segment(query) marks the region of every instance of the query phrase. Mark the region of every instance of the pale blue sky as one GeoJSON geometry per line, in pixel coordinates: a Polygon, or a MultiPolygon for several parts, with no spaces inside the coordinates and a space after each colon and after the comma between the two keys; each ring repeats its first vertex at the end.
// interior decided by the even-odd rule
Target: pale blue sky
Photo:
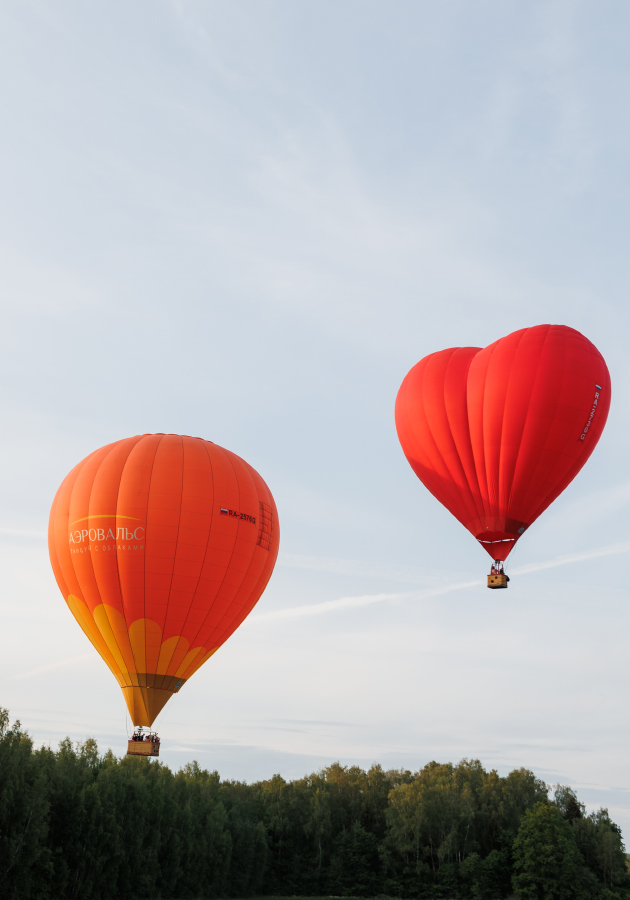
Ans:
{"type": "Polygon", "coordinates": [[[626,574],[630,544],[628,305],[629,7],[581,2],[326,0],[84,3],[7,0],[0,10],[0,257],[2,408],[0,539],[5,584],[0,599],[0,699],[41,741],[95,734],[103,746],[124,747],[125,711],[119,689],[70,616],[52,578],[43,536],[54,491],[71,466],[99,445],[139,432],[168,431],[204,436],[242,455],[263,474],[277,499],[282,529],[281,555],[273,580],[254,615],[170,705],[162,718],[164,759],[174,767],[193,757],[227,777],[298,776],[334,759],[418,767],[429,760],[476,756],[502,771],[525,764],[550,781],[571,782],[589,803],[605,803],[627,830],[630,826],[628,611],[626,574]],[[544,322],[570,324],[594,340],[612,369],[613,403],[607,431],[585,471],[518,545],[509,592],[486,591],[487,555],[415,479],[397,443],[393,422],[394,395],[407,370],[426,353],[455,345],[484,345],[518,328],[544,322]]]}

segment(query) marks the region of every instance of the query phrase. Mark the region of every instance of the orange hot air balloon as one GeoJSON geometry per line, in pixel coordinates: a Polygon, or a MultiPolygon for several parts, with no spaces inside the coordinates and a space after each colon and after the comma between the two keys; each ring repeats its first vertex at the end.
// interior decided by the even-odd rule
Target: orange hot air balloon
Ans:
{"type": "Polygon", "coordinates": [[[49,525],[49,553],[57,583],[75,618],[118,680],[135,726],[150,726],[166,703],[230,636],[253,609],[270,579],[278,554],[279,530],[276,506],[267,485],[252,467],[233,453],[203,439],[171,434],[145,434],[114,442],[90,454],[69,473],[58,490],[52,506],[49,525]]]}
{"type": "Polygon", "coordinates": [[[508,587],[503,564],[516,542],[577,475],[594,450],[607,420],[611,395],[610,375],[602,355],[588,339],[572,328],[556,325],[542,325],[516,331],[483,349],[471,347],[453,348],[431,354],[415,365],[405,377],[396,400],[396,428],[405,455],[423,485],[473,534],[495,562],[488,580],[488,587],[508,587]]]}

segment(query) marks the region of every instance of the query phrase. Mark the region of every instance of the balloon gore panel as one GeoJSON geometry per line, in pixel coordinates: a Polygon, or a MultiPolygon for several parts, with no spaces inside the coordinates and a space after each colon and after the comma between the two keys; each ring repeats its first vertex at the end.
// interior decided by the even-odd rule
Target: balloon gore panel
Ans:
{"type": "Polygon", "coordinates": [[[251,612],[270,579],[278,553],[279,533],[277,510],[271,493],[260,475],[241,458],[211,442],[186,436],[158,434],[137,436],[110,444],[89,455],[68,474],[54,498],[49,525],[49,552],[57,583],[76,620],[120,683],[134,725],[150,726],[167,701],[219,648],[251,612]]]}
{"type": "Polygon", "coordinates": [[[452,348],[428,355],[412,368],[402,383],[396,402],[396,426],[401,446],[413,470],[430,492],[472,533],[493,559],[505,560],[519,538],[569,484],[592,454],[607,420],[611,396],[610,375],[602,355],[588,339],[572,328],[556,325],[542,325],[517,331],[484,348],[452,348]]]}

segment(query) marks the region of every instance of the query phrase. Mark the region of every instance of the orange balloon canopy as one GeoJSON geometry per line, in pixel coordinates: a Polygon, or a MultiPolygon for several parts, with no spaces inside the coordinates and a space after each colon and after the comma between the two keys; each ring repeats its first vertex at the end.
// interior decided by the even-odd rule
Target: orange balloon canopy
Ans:
{"type": "Polygon", "coordinates": [[[516,331],[483,349],[471,347],[447,349],[425,357],[412,368],[403,381],[396,400],[396,426],[401,446],[416,475],[436,498],[471,532],[493,559],[505,560],[519,538],[575,477],[595,449],[607,419],[611,395],[610,375],[602,355],[588,339],[572,328],[556,325],[542,325],[516,331]]]}
{"type": "Polygon", "coordinates": [[[167,701],[210,658],[251,612],[270,579],[278,553],[279,529],[276,506],[270,491],[260,475],[241,458],[209,441],[186,436],[159,434],[136,436],[107,445],[86,457],[66,477],[54,498],[49,521],[49,553],[57,583],[76,620],[119,681],[134,725],[150,726],[167,701]]]}

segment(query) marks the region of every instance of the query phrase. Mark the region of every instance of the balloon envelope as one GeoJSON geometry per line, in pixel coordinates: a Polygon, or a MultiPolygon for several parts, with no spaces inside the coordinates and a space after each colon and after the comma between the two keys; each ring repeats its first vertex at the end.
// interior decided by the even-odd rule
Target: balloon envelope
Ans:
{"type": "Polygon", "coordinates": [[[605,361],[595,346],[575,329],[557,325],[541,325],[516,331],[483,349],[472,347],[446,349],[425,357],[411,369],[403,381],[396,400],[396,426],[401,446],[416,475],[436,498],[476,537],[493,559],[505,560],[519,538],[575,477],[594,450],[606,422],[611,398],[610,376],[605,361]]]}
{"type": "Polygon", "coordinates": [[[71,611],[120,684],[134,725],[150,726],[166,702],[212,656],[249,614],[267,585],[278,555],[279,529],[275,500],[260,475],[241,458],[209,441],[186,436],[157,434],[136,436],[107,445],[88,456],[67,475],[54,498],[49,521],[49,552],[57,583],[71,611]]]}

